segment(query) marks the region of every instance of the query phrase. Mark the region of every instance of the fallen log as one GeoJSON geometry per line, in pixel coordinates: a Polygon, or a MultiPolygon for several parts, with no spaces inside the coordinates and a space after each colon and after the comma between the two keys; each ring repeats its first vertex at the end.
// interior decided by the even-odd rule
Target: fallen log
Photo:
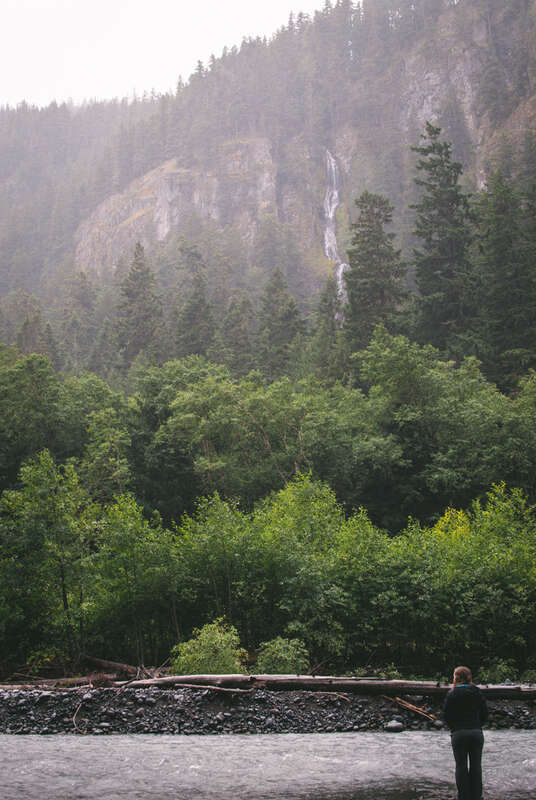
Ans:
{"type": "MultiPolygon", "coordinates": [[[[152,686],[164,688],[181,687],[223,689],[248,691],[256,689],[281,690],[300,690],[338,694],[383,695],[394,697],[406,695],[444,696],[451,687],[450,684],[428,681],[379,680],[371,678],[299,675],[236,674],[222,675],[206,674],[202,675],[180,675],[140,679],[136,677],[120,681],[106,681],[107,686],[115,689],[140,688],[152,686]]],[[[536,699],[536,685],[479,685],[480,690],[489,698],[520,699],[525,700],[536,699]]],[[[0,689],[55,689],[76,688],[79,683],[82,685],[91,684],[92,675],[83,678],[44,680],[30,684],[0,684],[0,689]]],[[[111,679],[113,675],[106,675],[106,679],[111,679]]],[[[116,662],[104,662],[115,665],[116,662]]]]}
{"type": "Polygon", "coordinates": [[[213,675],[209,674],[199,675],[191,675],[167,676],[159,678],[141,679],[128,682],[131,687],[156,686],[170,686],[186,682],[199,686],[210,684],[234,688],[253,687],[272,689],[308,689],[318,691],[353,692],[369,694],[401,694],[405,693],[422,694],[445,694],[450,685],[430,682],[387,681],[383,680],[354,678],[341,678],[333,676],[289,675],[258,674],[254,675],[236,674],[213,675]]]}
{"type": "MultiPolygon", "coordinates": [[[[428,681],[379,680],[367,678],[341,678],[333,676],[289,675],[256,675],[230,674],[228,675],[186,675],[128,681],[129,686],[133,688],[152,686],[169,687],[187,683],[197,687],[209,685],[226,688],[259,688],[273,690],[295,690],[326,691],[342,693],[353,693],[367,695],[388,695],[392,696],[409,695],[443,696],[451,688],[450,684],[428,681]]],[[[486,696],[490,697],[520,699],[536,698],[536,686],[506,685],[483,685],[479,687],[486,696]]]]}

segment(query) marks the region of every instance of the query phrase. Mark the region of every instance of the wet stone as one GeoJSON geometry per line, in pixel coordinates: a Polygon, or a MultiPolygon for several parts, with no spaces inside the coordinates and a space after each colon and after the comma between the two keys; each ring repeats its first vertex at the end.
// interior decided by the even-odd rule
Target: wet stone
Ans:
{"type": "MultiPolygon", "coordinates": [[[[207,690],[126,690],[119,692],[105,688],[54,692],[24,691],[0,691],[0,733],[67,733],[72,734],[115,732],[125,733],[164,732],[213,735],[224,733],[290,733],[360,731],[435,731],[445,730],[441,720],[429,721],[409,711],[401,711],[379,698],[347,695],[345,700],[302,691],[260,692],[245,696],[230,694],[223,696],[207,690]]],[[[490,718],[488,727],[536,730],[535,706],[531,703],[497,700],[490,703],[490,718]]],[[[424,698],[420,704],[436,716],[440,716],[441,698],[424,698]]]]}

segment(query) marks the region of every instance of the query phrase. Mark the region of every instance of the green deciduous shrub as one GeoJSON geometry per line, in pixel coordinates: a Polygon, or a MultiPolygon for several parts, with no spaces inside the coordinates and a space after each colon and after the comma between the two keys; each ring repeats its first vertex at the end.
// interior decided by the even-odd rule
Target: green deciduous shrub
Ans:
{"type": "Polygon", "coordinates": [[[508,680],[513,681],[517,680],[518,676],[514,660],[510,659],[507,660],[498,658],[489,662],[488,665],[481,668],[478,675],[481,683],[496,684],[501,684],[508,680]]]}
{"type": "Polygon", "coordinates": [[[178,644],[171,650],[171,669],[176,674],[231,674],[243,671],[243,663],[247,654],[240,646],[239,636],[236,628],[227,624],[220,618],[209,624],[204,625],[201,629],[194,629],[193,636],[190,640],[178,644]]]}
{"type": "Polygon", "coordinates": [[[261,644],[257,660],[256,671],[265,674],[305,674],[309,668],[309,659],[306,647],[299,638],[288,639],[279,636],[261,644]]]}

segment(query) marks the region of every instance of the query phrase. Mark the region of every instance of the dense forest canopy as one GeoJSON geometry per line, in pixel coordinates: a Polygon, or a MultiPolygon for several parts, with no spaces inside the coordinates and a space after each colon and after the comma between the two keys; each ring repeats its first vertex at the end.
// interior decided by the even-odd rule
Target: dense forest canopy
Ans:
{"type": "Polygon", "coordinates": [[[125,101],[0,109],[0,629],[5,675],[22,664],[41,666],[52,659],[73,667],[85,652],[138,663],[161,663],[195,628],[225,616],[237,629],[252,662],[261,643],[283,637],[299,638],[311,661],[339,671],[396,667],[410,675],[444,674],[452,659],[470,663],[492,677],[536,670],[534,572],[536,476],[536,140],[530,127],[510,139],[501,124],[530,106],[535,80],[535,9],[529,0],[338,1],[310,17],[294,16],[269,40],[247,40],[199,68],[175,93],[125,101]],[[298,197],[320,187],[313,233],[321,241],[326,149],[336,145],[337,132],[355,127],[377,144],[377,170],[348,203],[354,167],[347,166],[337,219],[338,245],[347,264],[339,285],[304,234],[298,217],[284,213],[286,200],[260,215],[245,237],[231,224],[193,218],[158,241],[124,250],[111,271],[98,274],[76,269],[73,236],[98,205],[171,158],[174,170],[213,175],[226,142],[266,138],[281,185],[298,197]],[[476,92],[493,149],[478,158],[456,102],[414,129],[411,141],[397,141],[384,90],[400,65],[453,25],[462,39],[468,18],[484,25],[487,55],[476,92]]]}

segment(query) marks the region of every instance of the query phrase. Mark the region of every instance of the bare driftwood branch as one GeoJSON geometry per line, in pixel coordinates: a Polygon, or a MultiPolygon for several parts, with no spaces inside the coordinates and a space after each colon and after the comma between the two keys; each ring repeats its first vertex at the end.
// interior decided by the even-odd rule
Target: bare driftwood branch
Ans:
{"type": "Polygon", "coordinates": [[[77,707],[72,719],[73,724],[75,731],[82,733],[84,732],[78,727],[76,720],[76,718],[81,707],[82,707],[83,702],[82,700],[77,707]]]}
{"type": "Polygon", "coordinates": [[[345,695],[335,692],[322,691],[318,691],[314,694],[325,696],[328,696],[343,700],[349,703],[350,699],[345,695]]]}
{"type": "Polygon", "coordinates": [[[249,694],[255,692],[255,687],[249,689],[233,688],[226,688],[214,685],[204,684],[179,683],[173,685],[178,688],[206,689],[219,692],[240,693],[247,693],[249,694]]]}
{"type": "Polygon", "coordinates": [[[414,705],[404,700],[399,697],[389,697],[383,694],[384,699],[386,699],[393,703],[398,705],[403,708],[410,710],[432,721],[438,720],[437,716],[425,711],[423,708],[414,705]]]}

